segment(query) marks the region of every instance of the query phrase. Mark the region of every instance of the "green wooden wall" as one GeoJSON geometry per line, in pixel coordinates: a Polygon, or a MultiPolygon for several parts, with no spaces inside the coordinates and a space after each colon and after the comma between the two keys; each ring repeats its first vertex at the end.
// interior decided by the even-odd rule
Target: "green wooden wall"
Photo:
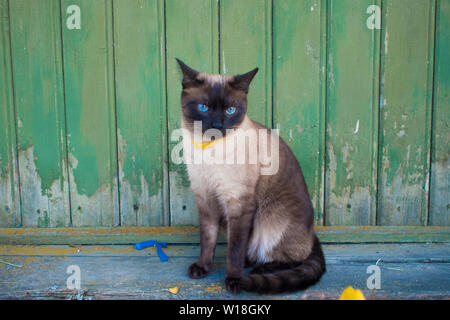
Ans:
{"type": "Polygon", "coordinates": [[[171,151],[180,141],[171,141],[171,133],[180,126],[180,77],[175,56],[201,71],[230,74],[246,72],[257,66],[261,69],[252,85],[249,97],[249,116],[268,126],[278,129],[301,163],[315,208],[316,224],[323,225],[449,225],[449,180],[450,0],[65,0],[0,0],[0,227],[57,227],[195,225],[197,221],[196,209],[184,166],[170,162],[171,151]],[[80,9],[80,29],[68,28],[73,18],[73,4],[80,9]]]}

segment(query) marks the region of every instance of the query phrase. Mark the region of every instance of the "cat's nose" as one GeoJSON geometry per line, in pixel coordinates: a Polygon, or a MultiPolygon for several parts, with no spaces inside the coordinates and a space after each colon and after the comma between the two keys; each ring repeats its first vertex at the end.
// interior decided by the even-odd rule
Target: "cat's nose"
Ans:
{"type": "Polygon", "coordinates": [[[222,128],[222,123],[220,119],[216,119],[213,124],[213,128],[220,129],[222,128]]]}

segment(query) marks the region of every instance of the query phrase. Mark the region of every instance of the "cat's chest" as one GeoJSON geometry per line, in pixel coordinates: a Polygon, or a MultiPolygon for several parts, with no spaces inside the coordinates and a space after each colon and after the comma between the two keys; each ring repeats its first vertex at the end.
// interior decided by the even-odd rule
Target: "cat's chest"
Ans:
{"type": "MultiPolygon", "coordinates": [[[[194,144],[189,136],[183,138],[184,146],[184,157],[192,189],[194,193],[207,198],[214,197],[218,197],[222,200],[238,199],[251,191],[256,183],[258,175],[258,164],[249,164],[244,161],[238,162],[237,152],[235,148],[228,148],[224,139],[215,144],[203,148],[199,145],[194,144]]],[[[233,138],[230,135],[228,139],[233,138]]]]}
{"type": "Polygon", "coordinates": [[[255,183],[256,171],[256,167],[243,164],[210,163],[207,161],[195,162],[193,158],[195,157],[199,158],[205,151],[196,148],[193,152],[191,161],[187,163],[187,168],[192,190],[196,194],[208,199],[215,197],[219,200],[225,203],[229,200],[236,200],[246,195],[252,190],[255,183]]]}
{"type": "Polygon", "coordinates": [[[245,188],[248,184],[246,177],[248,177],[248,173],[245,166],[233,165],[211,164],[188,164],[187,166],[189,177],[193,191],[205,195],[212,193],[226,197],[231,197],[238,198],[240,193],[241,194],[245,192],[245,188]]]}

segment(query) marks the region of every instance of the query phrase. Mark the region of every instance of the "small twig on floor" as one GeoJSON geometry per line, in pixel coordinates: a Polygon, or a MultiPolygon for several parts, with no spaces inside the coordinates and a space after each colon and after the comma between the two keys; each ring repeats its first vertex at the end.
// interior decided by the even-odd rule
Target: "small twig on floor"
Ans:
{"type": "MultiPolygon", "coordinates": [[[[398,268],[395,268],[383,266],[383,268],[391,270],[400,271],[404,271],[398,268]]],[[[382,259],[383,258],[379,258],[376,263],[375,265],[378,266],[378,264],[382,259]]]]}
{"type": "Polygon", "coordinates": [[[389,267],[383,267],[386,269],[398,271],[404,271],[402,269],[389,267]]]}
{"type": "Polygon", "coordinates": [[[3,260],[0,260],[0,264],[1,263],[15,267],[21,268],[23,266],[19,265],[18,265],[11,263],[8,262],[3,260]]]}

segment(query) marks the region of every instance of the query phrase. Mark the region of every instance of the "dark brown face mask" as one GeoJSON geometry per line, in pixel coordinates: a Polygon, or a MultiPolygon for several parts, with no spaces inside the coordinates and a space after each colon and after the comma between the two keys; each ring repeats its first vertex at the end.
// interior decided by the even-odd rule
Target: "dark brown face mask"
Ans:
{"type": "Polygon", "coordinates": [[[219,75],[214,75],[198,72],[177,59],[177,61],[183,74],[182,85],[181,105],[183,118],[188,127],[193,127],[195,121],[201,121],[203,133],[209,129],[216,129],[221,131],[224,137],[227,129],[233,129],[239,126],[244,119],[247,109],[247,96],[250,84],[259,69],[257,68],[247,73],[233,76],[219,75]]]}

